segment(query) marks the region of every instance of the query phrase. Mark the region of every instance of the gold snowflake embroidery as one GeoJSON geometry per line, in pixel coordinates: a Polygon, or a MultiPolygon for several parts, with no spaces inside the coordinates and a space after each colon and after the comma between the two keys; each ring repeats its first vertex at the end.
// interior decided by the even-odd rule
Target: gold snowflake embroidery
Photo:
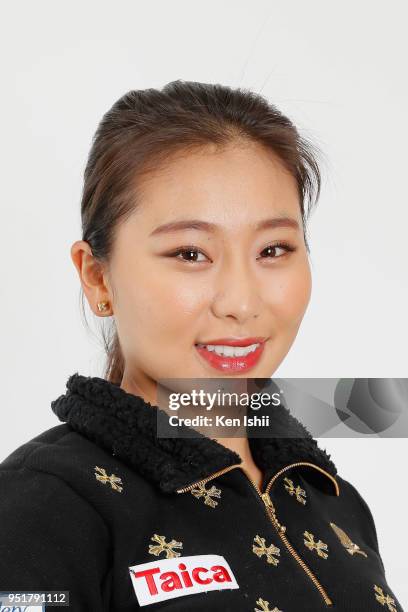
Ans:
{"type": "Polygon", "coordinates": [[[110,483],[112,489],[122,493],[123,487],[119,486],[119,485],[123,484],[121,479],[113,473],[109,476],[104,468],[101,468],[95,465],[95,475],[96,479],[104,484],[108,482],[110,483]]]}
{"type": "Polygon", "coordinates": [[[214,497],[220,498],[221,494],[221,490],[212,485],[210,489],[207,490],[205,487],[205,484],[199,483],[196,487],[191,490],[191,493],[198,499],[204,497],[204,504],[214,508],[218,504],[219,503],[211,498],[214,497]]]}
{"type": "Polygon", "coordinates": [[[269,605],[270,605],[268,601],[264,600],[260,598],[256,601],[256,605],[260,606],[260,608],[256,608],[255,607],[254,612],[283,612],[276,607],[273,608],[273,610],[270,610],[269,605]]]}
{"type": "Polygon", "coordinates": [[[164,551],[166,555],[166,558],[170,558],[179,557],[182,553],[172,550],[175,548],[182,548],[183,544],[174,540],[174,539],[169,542],[165,542],[165,536],[154,534],[150,539],[158,543],[149,545],[149,553],[158,556],[164,551]]]}
{"type": "Polygon", "coordinates": [[[306,504],[306,494],[305,490],[300,487],[299,485],[295,487],[293,481],[290,479],[285,477],[284,480],[285,484],[285,488],[291,496],[295,495],[296,496],[296,500],[304,505],[306,504]]]}
{"type": "Polygon", "coordinates": [[[397,612],[397,608],[395,606],[395,600],[388,595],[389,594],[385,595],[382,588],[377,586],[378,585],[374,585],[375,594],[376,600],[384,606],[385,605],[387,606],[389,611],[392,612],[397,612]]]}
{"type": "Polygon", "coordinates": [[[272,544],[267,547],[265,542],[265,538],[263,538],[258,535],[254,536],[254,542],[252,550],[260,558],[265,554],[267,558],[267,562],[276,566],[278,565],[279,561],[275,556],[280,556],[280,549],[272,544]],[[257,544],[258,546],[254,545],[257,544]]]}
{"type": "Polygon", "coordinates": [[[354,543],[344,531],[336,525],[330,521],[330,525],[342,544],[346,549],[350,555],[358,553],[366,557],[368,555],[363,551],[362,551],[358,545],[354,543]]]}
{"type": "Polygon", "coordinates": [[[328,551],[328,546],[319,539],[319,541],[315,543],[313,534],[307,531],[305,531],[303,535],[307,538],[304,541],[304,543],[311,551],[316,550],[319,556],[327,560],[328,554],[323,551],[328,551]]]}

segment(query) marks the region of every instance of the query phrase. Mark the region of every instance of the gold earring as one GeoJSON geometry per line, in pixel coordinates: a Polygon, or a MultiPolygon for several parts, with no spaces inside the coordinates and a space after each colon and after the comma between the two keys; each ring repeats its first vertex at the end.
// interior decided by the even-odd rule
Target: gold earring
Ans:
{"type": "Polygon", "coordinates": [[[109,304],[109,302],[107,301],[102,301],[97,304],[98,310],[101,312],[108,310],[109,304]]]}

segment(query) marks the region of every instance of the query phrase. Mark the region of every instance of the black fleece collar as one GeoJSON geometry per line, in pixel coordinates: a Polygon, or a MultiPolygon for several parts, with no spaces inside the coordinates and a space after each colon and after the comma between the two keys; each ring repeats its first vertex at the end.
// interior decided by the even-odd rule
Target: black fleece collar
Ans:
{"type": "MultiPolygon", "coordinates": [[[[51,402],[52,409],[61,421],[68,423],[71,428],[104,448],[134,469],[144,477],[157,485],[165,493],[175,492],[179,488],[200,480],[221,469],[243,462],[238,454],[212,439],[197,432],[198,438],[157,438],[157,418],[168,418],[166,412],[146,401],[141,397],[127,392],[117,384],[98,377],[87,377],[74,372],[66,383],[67,392],[51,402]]],[[[272,475],[288,464],[303,461],[312,462],[333,476],[337,475],[337,469],[327,452],[321,449],[305,427],[282,405],[275,409],[272,416],[274,437],[266,438],[248,438],[252,455],[257,465],[264,473],[264,487],[272,475]]],[[[316,481],[327,491],[327,478],[316,481]]]]}

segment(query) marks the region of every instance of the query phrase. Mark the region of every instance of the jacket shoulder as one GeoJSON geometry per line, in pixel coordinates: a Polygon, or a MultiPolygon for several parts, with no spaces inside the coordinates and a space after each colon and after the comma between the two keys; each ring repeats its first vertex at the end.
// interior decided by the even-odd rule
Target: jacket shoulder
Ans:
{"type": "Polygon", "coordinates": [[[85,488],[80,486],[84,474],[94,465],[112,458],[109,452],[91,440],[70,428],[68,424],[64,423],[53,427],[41,433],[18,447],[0,463],[0,473],[6,470],[10,471],[24,467],[41,473],[53,475],[83,493],[86,498],[88,480],[85,484],[85,488]]]}
{"type": "Polygon", "coordinates": [[[95,516],[95,522],[99,522],[104,525],[104,529],[108,534],[109,528],[93,501],[94,497],[93,493],[95,478],[95,467],[99,465],[103,466],[112,460],[112,456],[103,448],[71,428],[66,424],[61,424],[46,430],[19,446],[0,463],[0,490],[5,494],[5,488],[10,487],[14,478],[23,478],[23,474],[30,474],[39,487],[32,493],[40,497],[43,490],[52,488],[70,490],[72,499],[82,500],[82,505],[88,505],[95,516]]]}
{"type": "Polygon", "coordinates": [[[43,448],[50,445],[58,445],[71,431],[68,425],[64,423],[53,427],[46,430],[19,446],[0,462],[0,469],[12,469],[21,466],[29,455],[36,450],[43,448]]]}
{"type": "Polygon", "coordinates": [[[340,494],[348,514],[358,526],[360,533],[362,533],[366,542],[367,542],[377,555],[384,569],[384,565],[380,553],[378,537],[375,521],[371,510],[366,500],[351,481],[337,474],[336,479],[340,488],[340,494]]]}

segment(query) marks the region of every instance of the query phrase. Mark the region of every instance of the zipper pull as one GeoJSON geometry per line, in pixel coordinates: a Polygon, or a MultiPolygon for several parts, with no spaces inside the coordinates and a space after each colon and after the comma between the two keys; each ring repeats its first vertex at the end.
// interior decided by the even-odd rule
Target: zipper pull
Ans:
{"type": "Polygon", "coordinates": [[[286,527],[279,522],[276,516],[276,513],[275,508],[269,495],[267,492],[263,492],[265,493],[262,493],[262,498],[270,514],[272,522],[278,530],[279,532],[284,533],[285,533],[286,529],[286,527]]]}

